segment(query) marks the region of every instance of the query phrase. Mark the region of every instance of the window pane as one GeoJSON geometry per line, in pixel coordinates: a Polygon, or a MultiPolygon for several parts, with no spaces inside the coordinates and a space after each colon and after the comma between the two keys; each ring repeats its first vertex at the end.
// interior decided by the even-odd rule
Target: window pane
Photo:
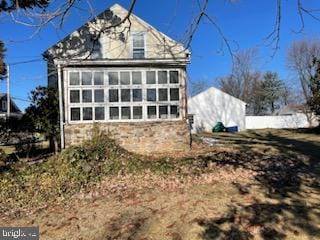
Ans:
{"type": "Polygon", "coordinates": [[[142,119],[142,107],[133,107],[133,119],[142,119]]]}
{"type": "Polygon", "coordinates": [[[104,85],[104,73],[102,72],[94,72],[94,85],[104,85]]]}
{"type": "Polygon", "coordinates": [[[118,94],[118,90],[116,89],[110,89],[109,92],[109,102],[118,102],[119,100],[118,94]]]}
{"type": "Polygon", "coordinates": [[[168,82],[167,79],[167,71],[159,71],[158,74],[158,83],[161,84],[166,84],[168,82]]]}
{"type": "Polygon", "coordinates": [[[130,97],[131,93],[130,95],[130,89],[121,89],[121,102],[130,102],[131,100],[131,95],[130,97]]]}
{"type": "Polygon", "coordinates": [[[105,118],[105,114],[104,107],[95,107],[95,120],[104,120],[105,118]]]}
{"type": "Polygon", "coordinates": [[[119,119],[119,108],[117,107],[110,107],[110,111],[109,116],[110,114],[110,119],[113,120],[119,119]]]}
{"type": "Polygon", "coordinates": [[[170,83],[179,83],[178,71],[170,71],[170,83]]]}
{"type": "Polygon", "coordinates": [[[167,101],[168,99],[168,90],[165,88],[161,88],[157,91],[159,91],[159,101],[167,101]]]}
{"type": "Polygon", "coordinates": [[[159,118],[164,119],[168,118],[168,107],[166,106],[159,106],[159,118]]]}
{"type": "Polygon", "coordinates": [[[130,107],[121,107],[121,119],[131,119],[131,114],[130,107]]]}
{"type": "Polygon", "coordinates": [[[92,102],[92,90],[82,90],[82,102],[85,103],[92,102]]]}
{"type": "Polygon", "coordinates": [[[156,89],[147,89],[147,101],[156,101],[156,89]]]}
{"type": "Polygon", "coordinates": [[[178,118],[179,116],[178,106],[170,106],[170,117],[173,118],[178,118]]]}
{"type": "Polygon", "coordinates": [[[80,101],[80,91],[78,90],[70,90],[70,103],[79,103],[80,101]]]}
{"type": "Polygon", "coordinates": [[[98,90],[94,90],[94,101],[97,102],[104,102],[104,90],[102,89],[96,89],[98,90]]]}
{"type": "Polygon", "coordinates": [[[120,72],[120,81],[122,85],[129,85],[130,83],[130,73],[128,72],[120,72]]]}
{"type": "Polygon", "coordinates": [[[144,34],[142,33],[138,34],[140,33],[136,34],[134,34],[132,35],[133,41],[133,48],[144,48],[144,34]]]}
{"type": "Polygon", "coordinates": [[[119,83],[118,77],[118,73],[116,72],[110,72],[108,73],[109,81],[109,85],[118,85],[119,83]]]}
{"type": "Polygon", "coordinates": [[[133,89],[133,101],[136,102],[141,102],[142,100],[142,89],[133,89]]]}
{"type": "Polygon", "coordinates": [[[143,59],[145,54],[144,51],[144,49],[134,49],[133,52],[133,58],[136,59],[143,59]]]}
{"type": "Polygon", "coordinates": [[[141,72],[132,72],[132,84],[141,84],[142,82],[142,76],[141,72]]]}
{"type": "Polygon", "coordinates": [[[82,85],[91,85],[92,83],[92,73],[90,72],[82,72],[82,85]]]}
{"type": "Polygon", "coordinates": [[[83,120],[92,120],[92,107],[84,107],[83,110],[83,120]]]}
{"type": "Polygon", "coordinates": [[[76,121],[80,120],[80,108],[71,108],[71,119],[72,121],[76,121]]]}
{"type": "Polygon", "coordinates": [[[156,106],[148,106],[147,109],[147,114],[149,119],[155,119],[157,117],[156,112],[156,106]]]}
{"type": "Polygon", "coordinates": [[[70,72],[69,75],[69,81],[70,85],[80,85],[80,77],[79,72],[70,72]]]}
{"type": "Polygon", "coordinates": [[[156,83],[155,76],[155,71],[148,71],[146,72],[147,84],[154,84],[156,83]]]}
{"type": "Polygon", "coordinates": [[[170,100],[173,101],[178,101],[179,99],[179,88],[171,88],[170,91],[170,100]]]}

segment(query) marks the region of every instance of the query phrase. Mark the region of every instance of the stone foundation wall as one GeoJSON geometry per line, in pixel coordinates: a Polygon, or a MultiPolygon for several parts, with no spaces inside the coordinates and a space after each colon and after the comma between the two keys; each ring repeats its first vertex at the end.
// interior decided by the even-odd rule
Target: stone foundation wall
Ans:
{"type": "MultiPolygon", "coordinates": [[[[177,151],[185,151],[189,149],[189,145],[190,137],[187,121],[180,121],[145,122],[125,123],[99,123],[98,125],[100,130],[107,133],[110,133],[120,145],[129,151],[144,154],[148,154],[157,152],[161,153],[177,151]]],[[[67,124],[65,127],[65,139],[66,147],[79,144],[84,140],[90,139],[92,136],[93,124],[67,124]]]]}

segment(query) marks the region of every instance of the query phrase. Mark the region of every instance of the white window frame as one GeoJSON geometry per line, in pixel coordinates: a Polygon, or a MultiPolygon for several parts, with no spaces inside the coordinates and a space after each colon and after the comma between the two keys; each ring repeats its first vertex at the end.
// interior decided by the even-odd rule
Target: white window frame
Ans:
{"type": "Polygon", "coordinates": [[[138,122],[161,121],[175,121],[182,120],[183,111],[182,106],[182,87],[183,85],[182,70],[178,68],[110,68],[106,69],[82,68],[77,69],[71,68],[66,68],[67,81],[66,101],[67,99],[66,114],[69,124],[101,122],[138,122]],[[82,72],[87,72],[92,71],[92,79],[93,77],[95,72],[104,72],[104,85],[94,85],[94,80],[92,80],[92,85],[81,85],[82,72]],[[104,103],[94,103],[94,89],[104,89],[104,103]],[[69,72],[79,72],[80,81],[80,85],[69,85],[69,72]],[[82,103],[82,90],[86,89],[92,89],[92,103],[82,103]],[[130,72],[130,85],[120,85],[120,72],[126,72],[130,72]],[[70,90],[80,90],[80,103],[70,103],[70,90]],[[156,84],[146,84],[146,71],[155,71],[156,77],[156,84]],[[147,97],[147,88],[155,88],[157,97],[155,102],[151,102],[146,101],[147,97]],[[108,73],[111,72],[118,72],[119,84],[117,85],[109,85],[109,80],[108,73]],[[82,120],[83,116],[83,107],[92,107],[93,120],[82,120]],[[105,115],[104,120],[95,120],[95,107],[104,107],[105,115]],[[132,84],[132,73],[137,71],[141,71],[142,83],[140,84],[132,84]],[[158,84],[158,71],[167,71],[167,84],[158,84]],[[170,88],[179,88],[179,101],[170,101],[170,88]],[[109,89],[118,89],[118,102],[109,102],[109,89]],[[130,89],[130,102],[121,102],[121,89],[130,89]],[[142,89],[142,102],[133,102],[133,89],[142,89]],[[142,106],[142,119],[133,119],[133,106],[142,106]],[[147,106],[156,106],[157,118],[148,119],[147,112],[147,106]],[[119,107],[119,119],[112,120],[109,115],[110,107],[119,107]],[[130,107],[131,114],[130,119],[121,119],[121,107],[130,107]],[[163,88],[167,89],[168,97],[168,101],[159,101],[159,88],[163,88]],[[71,108],[80,108],[80,120],[71,120],[71,108]],[[159,115],[159,106],[164,106],[165,104],[168,108],[168,118],[161,118],[159,115]],[[170,83],[170,71],[178,71],[178,83],[170,83]],[[171,117],[170,110],[170,106],[177,106],[179,117],[171,117]]]}
{"type": "Polygon", "coordinates": [[[134,59],[138,59],[136,60],[143,59],[147,58],[147,36],[146,32],[143,32],[135,31],[131,33],[130,38],[130,45],[131,57],[134,59]],[[134,53],[133,48],[133,39],[134,35],[141,35],[139,34],[143,35],[144,43],[144,57],[142,58],[134,58],[133,53],[134,53]]]}

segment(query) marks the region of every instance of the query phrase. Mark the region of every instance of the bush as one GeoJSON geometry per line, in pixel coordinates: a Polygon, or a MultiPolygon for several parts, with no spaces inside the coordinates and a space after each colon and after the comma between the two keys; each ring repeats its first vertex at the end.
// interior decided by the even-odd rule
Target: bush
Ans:
{"type": "Polygon", "coordinates": [[[5,150],[0,149],[0,169],[6,165],[7,158],[7,154],[3,151],[5,150]]]}
{"type": "Polygon", "coordinates": [[[24,207],[37,206],[54,201],[67,199],[74,194],[87,186],[91,182],[99,181],[102,177],[117,174],[121,171],[126,168],[126,163],[131,162],[128,166],[129,171],[135,171],[142,165],[138,155],[128,153],[127,151],[117,145],[113,139],[109,136],[96,131],[92,139],[83,143],[82,145],[70,147],[59,154],[50,158],[45,162],[40,164],[30,165],[26,163],[15,163],[6,167],[5,171],[0,172],[0,210],[5,211],[12,208],[14,209],[24,207]],[[138,162],[136,167],[135,162],[138,162]]]}
{"type": "Polygon", "coordinates": [[[70,147],[61,153],[50,158],[45,162],[39,164],[29,165],[27,163],[17,162],[6,166],[5,171],[0,171],[0,211],[17,210],[23,208],[38,207],[58,201],[63,201],[68,199],[74,194],[87,187],[89,183],[93,183],[99,181],[102,177],[120,174],[132,173],[137,174],[146,171],[150,171],[157,174],[168,174],[190,163],[187,161],[176,162],[171,159],[167,158],[149,161],[144,159],[139,155],[133,154],[128,152],[116,144],[114,140],[108,135],[101,133],[96,129],[92,139],[83,143],[82,145],[70,147]]]}

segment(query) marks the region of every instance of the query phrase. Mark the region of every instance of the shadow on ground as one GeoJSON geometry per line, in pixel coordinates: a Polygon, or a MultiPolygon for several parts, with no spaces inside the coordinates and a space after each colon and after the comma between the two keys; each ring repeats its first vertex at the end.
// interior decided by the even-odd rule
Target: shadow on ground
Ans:
{"type": "Polygon", "coordinates": [[[232,142],[240,146],[240,152],[223,152],[213,155],[200,157],[203,161],[208,162],[213,161],[222,166],[230,165],[236,168],[242,168],[254,170],[256,172],[255,183],[245,186],[238,184],[234,184],[241,194],[247,194],[254,193],[258,190],[262,196],[256,196],[253,202],[246,204],[232,204],[227,212],[216,218],[212,219],[199,219],[197,223],[205,229],[201,237],[205,240],[214,239],[253,239],[253,235],[258,236],[263,239],[284,239],[288,237],[299,239],[311,239],[315,239],[320,236],[320,200],[319,196],[320,190],[320,173],[319,169],[320,149],[319,142],[309,139],[308,135],[297,138],[284,134],[273,134],[271,130],[270,132],[261,133],[250,133],[250,137],[246,135],[245,137],[237,135],[225,136],[214,136],[214,138],[232,142]],[[258,152],[252,151],[252,145],[261,143],[267,144],[277,150],[282,154],[269,155],[258,152]]]}

